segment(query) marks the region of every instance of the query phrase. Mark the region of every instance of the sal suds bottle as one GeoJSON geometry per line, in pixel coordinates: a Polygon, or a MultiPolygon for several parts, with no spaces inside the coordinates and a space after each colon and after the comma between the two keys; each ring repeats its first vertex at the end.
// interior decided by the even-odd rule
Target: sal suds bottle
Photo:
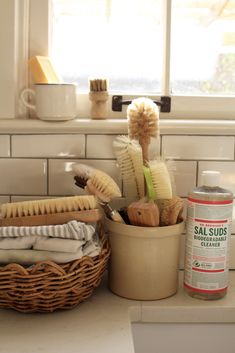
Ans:
{"type": "Polygon", "coordinates": [[[233,201],[233,193],[220,187],[220,172],[216,171],[202,171],[202,186],[197,187],[189,193],[188,198],[186,228],[185,262],[184,281],[184,288],[189,295],[200,299],[211,300],[218,299],[224,297],[227,291],[228,286],[229,266],[228,261],[231,230],[233,201]]]}

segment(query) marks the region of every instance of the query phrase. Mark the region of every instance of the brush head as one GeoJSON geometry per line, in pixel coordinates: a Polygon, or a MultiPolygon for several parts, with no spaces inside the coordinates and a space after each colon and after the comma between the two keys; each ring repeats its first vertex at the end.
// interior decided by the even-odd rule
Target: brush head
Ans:
{"type": "Polygon", "coordinates": [[[110,202],[110,200],[117,197],[121,197],[121,192],[118,185],[116,183],[109,175],[102,171],[88,166],[83,164],[77,164],[73,166],[73,170],[77,175],[74,177],[76,185],[83,187],[80,185],[84,185],[84,189],[86,191],[90,194],[97,196],[98,199],[104,202],[110,202]]]}
{"type": "Polygon", "coordinates": [[[121,197],[121,192],[119,187],[116,183],[109,175],[104,172],[99,170],[95,170],[91,177],[87,182],[87,187],[93,190],[94,190],[94,194],[102,201],[105,202],[109,202],[114,198],[121,197]]]}
{"type": "Polygon", "coordinates": [[[143,159],[142,150],[140,144],[135,140],[131,140],[128,136],[120,135],[115,139],[113,143],[114,151],[120,171],[123,183],[124,194],[128,202],[132,202],[137,200],[143,197],[145,193],[144,177],[142,168],[143,164],[143,159]]]}
{"type": "Polygon", "coordinates": [[[176,224],[182,221],[183,221],[182,212],[183,214],[183,201],[180,197],[176,196],[171,199],[167,200],[158,200],[157,203],[160,210],[160,225],[163,226],[167,226],[176,224]]]}
{"type": "Polygon", "coordinates": [[[108,80],[105,78],[90,78],[89,80],[90,92],[100,92],[107,91],[108,89],[108,80]]]}
{"type": "Polygon", "coordinates": [[[143,169],[145,178],[146,185],[147,187],[148,196],[149,200],[155,200],[156,198],[156,192],[153,183],[150,170],[148,167],[144,166],[143,165],[143,169]]]}
{"type": "Polygon", "coordinates": [[[152,180],[155,192],[156,192],[156,199],[171,199],[172,197],[172,188],[170,175],[165,162],[164,160],[153,160],[148,163],[148,166],[150,170],[152,180]]]}
{"type": "Polygon", "coordinates": [[[94,209],[98,207],[96,197],[89,195],[82,196],[74,196],[51,199],[47,199],[28,201],[2,204],[0,210],[1,214],[1,218],[22,217],[28,216],[45,215],[64,212],[68,212],[84,210],[89,210],[94,209]]]}
{"type": "Polygon", "coordinates": [[[156,137],[158,128],[159,112],[158,106],[150,99],[143,97],[139,97],[141,98],[134,99],[127,109],[128,127],[128,133],[130,138],[138,140],[142,146],[141,141],[145,141],[149,145],[151,137],[156,137]]]}

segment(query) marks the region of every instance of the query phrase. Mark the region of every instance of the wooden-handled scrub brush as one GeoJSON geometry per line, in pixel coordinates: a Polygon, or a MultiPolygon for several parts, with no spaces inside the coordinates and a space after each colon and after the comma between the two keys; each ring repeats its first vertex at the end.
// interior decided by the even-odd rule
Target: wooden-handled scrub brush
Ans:
{"type": "Polygon", "coordinates": [[[160,153],[161,152],[157,151],[157,158],[154,160],[149,162],[149,158],[148,149],[150,143],[151,137],[159,137],[159,111],[158,107],[151,99],[147,98],[137,98],[128,106],[127,113],[129,123],[128,128],[128,133],[131,138],[138,140],[142,148],[143,152],[143,158],[145,165],[149,167],[153,181],[154,186],[156,194],[156,198],[167,199],[173,198],[172,197],[171,179],[165,161],[160,157],[160,153]]]}
{"type": "Polygon", "coordinates": [[[149,147],[152,137],[157,137],[158,133],[159,110],[156,104],[149,98],[142,97],[140,98],[134,99],[127,109],[128,127],[128,132],[129,138],[138,141],[142,149],[143,161],[141,168],[141,172],[144,178],[145,176],[146,189],[145,194],[148,190],[148,197],[140,199],[140,201],[131,203],[128,207],[128,215],[132,224],[146,226],[157,226],[159,223],[159,213],[157,205],[154,202],[154,198],[153,193],[150,192],[151,176],[149,171],[146,165],[149,159],[149,147]]]}
{"type": "Polygon", "coordinates": [[[100,219],[101,215],[99,210],[97,201],[95,197],[91,195],[86,195],[82,196],[74,196],[51,199],[27,201],[2,204],[0,209],[1,213],[0,226],[28,226],[45,225],[62,224],[71,220],[75,220],[85,222],[95,222],[100,219]]]}
{"type": "Polygon", "coordinates": [[[124,223],[123,219],[118,212],[114,210],[110,207],[109,202],[114,198],[121,196],[121,191],[116,183],[109,175],[102,171],[91,167],[84,164],[75,164],[72,168],[75,174],[74,178],[76,186],[83,188],[88,194],[93,195],[97,198],[99,203],[103,209],[107,217],[113,219],[114,221],[124,223]]]}
{"type": "Polygon", "coordinates": [[[91,167],[81,163],[77,163],[72,166],[73,171],[75,174],[75,180],[79,180],[84,182],[84,190],[89,194],[97,196],[98,199],[103,202],[110,202],[114,198],[121,197],[121,192],[119,187],[113,179],[106,173],[100,170],[91,167]]]}

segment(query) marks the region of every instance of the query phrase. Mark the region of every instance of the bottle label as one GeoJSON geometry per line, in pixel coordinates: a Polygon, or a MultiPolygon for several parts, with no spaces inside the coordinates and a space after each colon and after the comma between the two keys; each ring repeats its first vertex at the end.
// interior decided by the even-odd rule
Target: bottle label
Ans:
{"type": "Polygon", "coordinates": [[[226,291],[228,283],[228,256],[232,217],[232,206],[233,200],[210,201],[188,198],[187,217],[186,254],[185,252],[185,270],[184,283],[185,287],[202,293],[216,293],[226,291]]]}

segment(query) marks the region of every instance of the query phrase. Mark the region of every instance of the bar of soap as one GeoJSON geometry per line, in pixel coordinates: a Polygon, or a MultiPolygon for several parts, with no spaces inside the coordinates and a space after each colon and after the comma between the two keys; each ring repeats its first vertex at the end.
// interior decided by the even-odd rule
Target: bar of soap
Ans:
{"type": "Polygon", "coordinates": [[[61,80],[54,67],[52,63],[50,58],[45,56],[33,56],[29,61],[29,67],[33,77],[34,83],[61,83],[61,80]]]}

